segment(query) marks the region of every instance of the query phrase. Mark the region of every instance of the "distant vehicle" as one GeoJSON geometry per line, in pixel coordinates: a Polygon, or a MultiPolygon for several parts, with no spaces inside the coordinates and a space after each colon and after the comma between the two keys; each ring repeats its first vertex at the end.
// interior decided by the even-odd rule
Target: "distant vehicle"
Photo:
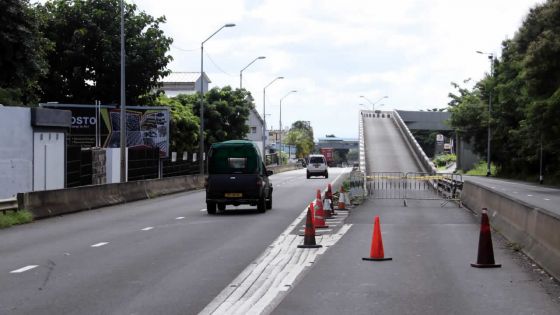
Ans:
{"type": "Polygon", "coordinates": [[[298,159],[297,159],[296,163],[298,166],[305,167],[307,166],[307,163],[305,159],[300,159],[302,158],[298,159]]]}
{"type": "Polygon", "coordinates": [[[328,168],[325,156],[321,154],[316,154],[314,155],[310,155],[308,159],[309,162],[307,166],[307,176],[308,180],[311,176],[323,176],[328,179],[328,168]]]}
{"type": "Polygon", "coordinates": [[[320,150],[321,154],[325,157],[327,165],[332,167],[335,163],[334,158],[334,149],[332,148],[321,148],[320,150]]]}
{"type": "Polygon", "coordinates": [[[274,173],[266,169],[258,148],[252,142],[243,140],[232,140],[220,143],[216,143],[211,146],[208,156],[208,175],[206,187],[206,196],[207,210],[208,214],[216,214],[216,208],[220,211],[225,211],[227,205],[235,205],[248,204],[253,206],[257,206],[257,211],[263,213],[268,209],[272,209],[272,196],[273,188],[268,177],[274,173]]]}

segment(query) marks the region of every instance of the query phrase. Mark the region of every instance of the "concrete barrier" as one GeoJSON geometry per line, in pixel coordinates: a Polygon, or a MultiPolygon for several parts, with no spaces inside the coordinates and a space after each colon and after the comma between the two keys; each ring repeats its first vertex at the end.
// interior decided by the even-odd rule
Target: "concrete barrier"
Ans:
{"type": "Polygon", "coordinates": [[[86,210],[144,199],[152,198],[157,196],[203,188],[204,186],[204,177],[199,175],[189,175],[158,179],[135,181],[124,183],[119,183],[78,187],[74,188],[21,193],[17,196],[19,209],[25,209],[31,211],[35,219],[39,219],[86,210]]]}
{"type": "Polygon", "coordinates": [[[538,208],[499,192],[491,190],[481,185],[467,180],[464,184],[461,197],[462,203],[470,209],[480,214],[481,207],[487,207],[492,227],[496,229],[510,241],[519,245],[520,249],[544,269],[556,278],[560,280],[560,216],[547,210],[538,208]]]}
{"type": "MultiPolygon", "coordinates": [[[[63,189],[31,192],[23,193],[19,193],[17,197],[18,203],[18,208],[29,210],[33,215],[35,219],[39,219],[108,206],[123,203],[139,200],[153,198],[158,196],[204,188],[204,176],[196,175],[189,175],[187,176],[180,176],[161,179],[156,179],[99,185],[94,185],[63,189]]],[[[294,163],[289,165],[273,166],[267,168],[275,173],[279,173],[287,171],[294,170],[298,168],[294,163]]]]}
{"type": "Polygon", "coordinates": [[[296,165],[298,164],[288,164],[284,165],[273,165],[267,166],[267,170],[271,170],[275,173],[274,174],[288,171],[295,170],[299,168],[301,168],[296,165]]]}

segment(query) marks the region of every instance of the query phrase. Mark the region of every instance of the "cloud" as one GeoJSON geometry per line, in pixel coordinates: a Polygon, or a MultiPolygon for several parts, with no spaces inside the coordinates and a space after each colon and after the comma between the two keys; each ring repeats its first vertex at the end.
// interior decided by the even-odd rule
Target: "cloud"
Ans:
{"type": "Polygon", "coordinates": [[[358,96],[366,95],[371,101],[387,94],[384,108],[414,110],[446,106],[451,88],[450,82],[461,82],[467,78],[480,79],[489,68],[488,60],[473,51],[480,50],[498,53],[503,39],[512,37],[530,8],[543,1],[527,0],[462,1],[426,0],[374,1],[322,0],[234,0],[189,2],[178,0],[135,0],[136,4],[151,15],[167,17],[166,34],[174,38],[172,70],[198,71],[200,67],[200,42],[225,23],[237,23],[236,27],[223,30],[205,44],[205,51],[212,60],[205,56],[205,69],[215,86],[231,85],[237,87],[239,83],[239,71],[257,56],[265,55],[267,59],[258,61],[244,72],[244,87],[249,89],[255,98],[258,110],[262,111],[262,88],[275,77],[282,74],[286,79],[277,82],[267,90],[267,120],[278,126],[279,99],[288,91],[295,89],[300,91],[286,98],[282,116],[285,127],[298,119],[311,121],[317,136],[333,133],[339,136],[357,136],[357,121],[359,105],[365,101],[358,96]]]}

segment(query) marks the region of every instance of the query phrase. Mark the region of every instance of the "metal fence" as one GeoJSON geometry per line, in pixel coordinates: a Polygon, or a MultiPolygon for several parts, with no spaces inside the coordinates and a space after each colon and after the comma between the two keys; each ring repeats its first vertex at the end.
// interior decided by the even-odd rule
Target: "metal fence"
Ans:
{"type": "Polygon", "coordinates": [[[461,175],[455,174],[440,174],[432,175],[428,173],[412,172],[407,173],[399,172],[376,172],[367,176],[367,190],[370,198],[377,199],[402,199],[406,207],[408,200],[442,200],[442,206],[451,201],[460,201],[460,195],[463,183],[461,175]]]}

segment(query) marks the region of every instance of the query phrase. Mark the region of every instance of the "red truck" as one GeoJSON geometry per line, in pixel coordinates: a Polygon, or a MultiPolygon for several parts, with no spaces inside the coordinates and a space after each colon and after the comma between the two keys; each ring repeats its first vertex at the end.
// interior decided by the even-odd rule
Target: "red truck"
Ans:
{"type": "Polygon", "coordinates": [[[321,148],[320,150],[321,154],[325,156],[327,163],[328,166],[330,167],[334,166],[334,149],[332,148],[321,148]]]}

